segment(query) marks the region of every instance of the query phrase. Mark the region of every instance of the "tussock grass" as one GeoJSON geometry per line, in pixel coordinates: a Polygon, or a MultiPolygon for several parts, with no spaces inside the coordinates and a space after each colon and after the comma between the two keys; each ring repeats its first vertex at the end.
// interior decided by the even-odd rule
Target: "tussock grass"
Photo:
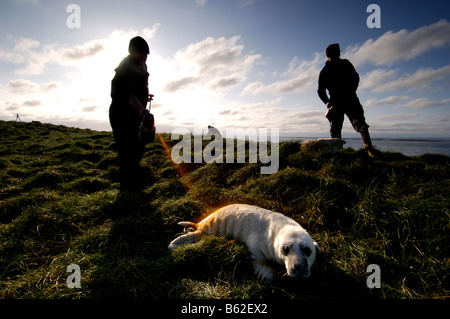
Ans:
{"type": "MultiPolygon", "coordinates": [[[[138,193],[119,193],[117,158],[111,133],[77,129],[38,123],[0,122],[0,298],[315,298],[444,298],[449,296],[449,157],[435,154],[408,157],[398,153],[385,153],[383,159],[375,160],[368,158],[362,150],[343,149],[333,156],[321,156],[300,150],[301,141],[283,142],[280,146],[280,170],[273,175],[261,175],[259,164],[204,164],[172,164],[158,137],[148,148],[141,167],[147,185],[138,193]],[[247,203],[278,211],[300,222],[323,249],[310,279],[300,280],[287,277],[281,267],[274,283],[269,284],[256,280],[246,247],[229,238],[213,236],[171,252],[166,247],[182,230],[176,223],[183,220],[199,221],[217,208],[230,203],[247,203]],[[79,264],[82,273],[81,289],[68,289],[66,267],[71,264],[79,264]],[[368,289],[366,268],[370,264],[378,264],[381,269],[382,289],[368,289]]],[[[175,144],[167,133],[160,136],[170,148],[175,144]]]]}

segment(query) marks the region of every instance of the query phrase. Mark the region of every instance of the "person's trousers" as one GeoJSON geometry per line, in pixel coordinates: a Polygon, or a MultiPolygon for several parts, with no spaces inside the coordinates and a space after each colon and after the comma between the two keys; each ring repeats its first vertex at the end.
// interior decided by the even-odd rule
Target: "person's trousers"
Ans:
{"type": "Polygon", "coordinates": [[[341,138],[341,134],[344,120],[344,114],[348,117],[352,125],[356,132],[361,133],[368,132],[369,125],[366,123],[364,115],[364,110],[357,97],[356,97],[343,101],[335,102],[331,102],[332,107],[332,111],[328,117],[330,124],[330,134],[332,138],[341,138]]]}
{"type": "Polygon", "coordinates": [[[117,149],[119,162],[120,184],[122,190],[131,190],[139,188],[140,178],[140,162],[145,151],[145,144],[138,140],[139,123],[137,123],[126,121],[122,118],[112,117],[110,115],[110,120],[117,149]]]}

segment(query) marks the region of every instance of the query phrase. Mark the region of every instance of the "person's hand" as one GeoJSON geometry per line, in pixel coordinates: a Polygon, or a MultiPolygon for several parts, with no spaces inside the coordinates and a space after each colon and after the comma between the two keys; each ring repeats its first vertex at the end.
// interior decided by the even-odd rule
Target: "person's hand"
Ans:
{"type": "Polygon", "coordinates": [[[149,110],[145,108],[140,112],[140,118],[142,123],[143,120],[147,113],[148,115],[149,111],[149,110]]]}
{"type": "Polygon", "coordinates": [[[325,115],[326,118],[330,120],[333,118],[334,114],[333,105],[332,106],[331,102],[329,102],[325,105],[327,106],[327,111],[325,115]]]}
{"type": "Polygon", "coordinates": [[[152,114],[147,110],[145,111],[148,111],[144,113],[142,117],[141,122],[145,125],[151,127],[154,125],[154,118],[152,114]]]}

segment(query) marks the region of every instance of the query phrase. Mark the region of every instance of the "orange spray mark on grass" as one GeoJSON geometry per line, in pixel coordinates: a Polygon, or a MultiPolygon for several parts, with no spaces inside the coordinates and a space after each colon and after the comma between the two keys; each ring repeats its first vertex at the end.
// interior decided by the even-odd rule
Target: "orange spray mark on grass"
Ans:
{"type": "MultiPolygon", "coordinates": [[[[186,168],[184,167],[182,163],[181,164],[177,164],[172,161],[171,154],[171,150],[163,138],[158,132],[157,134],[160,139],[162,147],[163,147],[163,152],[168,158],[171,162],[180,177],[181,178],[187,174],[188,172],[186,168]]],[[[204,217],[203,217],[201,221],[205,220],[215,214],[218,209],[218,208],[213,210],[213,212],[208,215],[204,217]]],[[[190,185],[188,185],[189,183],[185,181],[181,181],[181,182],[187,192],[190,188],[190,185]]]]}
{"type": "Polygon", "coordinates": [[[160,139],[164,154],[166,155],[173,165],[177,172],[180,177],[182,177],[186,175],[187,173],[187,171],[185,167],[181,164],[177,164],[172,161],[171,156],[171,151],[169,147],[165,141],[164,140],[162,136],[158,133],[158,135],[160,139]]]}

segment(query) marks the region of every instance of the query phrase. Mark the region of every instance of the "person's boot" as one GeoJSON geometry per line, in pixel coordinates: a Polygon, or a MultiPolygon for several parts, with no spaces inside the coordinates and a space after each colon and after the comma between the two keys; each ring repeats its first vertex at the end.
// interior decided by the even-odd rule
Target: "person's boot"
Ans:
{"type": "Polygon", "coordinates": [[[377,150],[373,147],[369,132],[367,131],[369,130],[366,130],[360,133],[363,141],[365,150],[369,157],[373,158],[377,158],[381,156],[381,152],[377,150]]]}

